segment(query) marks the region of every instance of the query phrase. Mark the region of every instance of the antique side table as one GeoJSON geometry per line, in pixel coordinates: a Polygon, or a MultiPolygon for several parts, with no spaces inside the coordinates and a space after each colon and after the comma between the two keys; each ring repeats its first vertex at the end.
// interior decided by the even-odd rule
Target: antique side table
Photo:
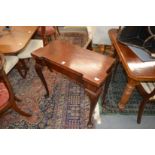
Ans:
{"type": "Polygon", "coordinates": [[[49,94],[48,87],[42,72],[42,66],[46,66],[51,70],[53,69],[63,74],[76,81],[80,84],[82,84],[89,97],[90,101],[90,111],[89,116],[88,127],[92,127],[92,122],[91,118],[99,97],[100,96],[103,89],[103,87],[104,83],[106,87],[105,89],[108,88],[108,84],[106,84],[106,79],[111,76],[109,76],[111,72],[112,67],[114,63],[114,59],[110,57],[106,56],[100,54],[80,47],[72,44],[66,41],[58,40],[57,40],[48,44],[48,45],[33,52],[32,51],[32,55],[36,62],[35,64],[35,68],[37,73],[45,87],[47,93],[46,96],[50,95],[49,94]]]}

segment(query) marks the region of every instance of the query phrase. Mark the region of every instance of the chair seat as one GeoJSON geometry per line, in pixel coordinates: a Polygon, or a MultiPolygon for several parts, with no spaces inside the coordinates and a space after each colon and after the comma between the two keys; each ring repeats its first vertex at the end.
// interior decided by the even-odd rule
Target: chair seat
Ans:
{"type": "Polygon", "coordinates": [[[43,47],[43,41],[38,39],[31,39],[27,46],[17,55],[19,59],[31,58],[29,57],[31,57],[31,53],[37,49],[43,47]]]}
{"type": "Polygon", "coordinates": [[[2,106],[3,108],[4,106],[7,102],[9,98],[9,94],[7,89],[4,84],[5,83],[0,82],[0,110],[2,106]]]}
{"type": "Polygon", "coordinates": [[[13,67],[18,63],[19,59],[17,56],[5,56],[5,59],[4,70],[7,75],[13,67]]]}
{"type": "MultiPolygon", "coordinates": [[[[148,94],[149,94],[154,90],[155,86],[155,82],[141,82],[141,85],[148,94]]],[[[149,99],[151,100],[155,100],[155,94],[154,96],[149,99]]]]}
{"type": "MultiPolygon", "coordinates": [[[[46,26],[45,33],[46,36],[54,34],[56,31],[54,27],[52,26],[46,26]]],[[[37,32],[40,36],[42,34],[41,29],[41,27],[39,27],[37,32]]]]}

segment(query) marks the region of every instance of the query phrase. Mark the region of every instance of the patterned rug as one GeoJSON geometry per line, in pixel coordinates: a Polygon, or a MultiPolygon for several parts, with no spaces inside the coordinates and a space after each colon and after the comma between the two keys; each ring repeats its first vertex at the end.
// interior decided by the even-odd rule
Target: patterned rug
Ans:
{"type": "MultiPolygon", "coordinates": [[[[139,104],[142,99],[142,98],[138,91],[135,89],[127,104],[124,112],[120,112],[118,108],[118,103],[120,99],[124,89],[127,82],[127,80],[125,74],[121,65],[119,65],[117,71],[116,75],[115,76],[115,80],[112,80],[109,87],[108,93],[106,99],[106,109],[104,109],[102,114],[117,114],[115,113],[124,114],[136,114],[137,116],[138,108],[139,104]]],[[[147,104],[144,111],[144,114],[149,115],[155,115],[155,104],[147,104]]]]}
{"type": "MultiPolygon", "coordinates": [[[[32,112],[32,117],[27,118],[22,116],[18,114],[12,110],[10,110],[1,117],[0,118],[0,128],[57,128],[61,129],[72,128],[80,129],[87,128],[88,117],[89,113],[89,100],[87,96],[84,91],[84,89],[75,82],[70,80],[66,77],[61,74],[54,72],[51,73],[46,67],[44,70],[44,74],[49,88],[50,94],[49,98],[44,98],[45,90],[43,86],[34,69],[34,63],[32,59],[29,64],[30,69],[26,78],[27,79],[22,79],[18,72],[14,69],[10,72],[9,78],[13,87],[15,93],[23,102],[18,102],[18,106],[22,109],[28,112],[32,112]]],[[[82,47],[84,46],[88,39],[88,34],[86,28],[79,28],[81,29],[73,28],[69,28],[65,29],[62,27],[60,27],[60,31],[61,35],[59,39],[66,40],[74,44],[78,45],[82,47]]],[[[39,36],[35,36],[35,38],[40,38],[39,36]]]]}
{"type": "Polygon", "coordinates": [[[29,64],[30,69],[26,78],[27,79],[22,79],[19,74],[15,69],[12,70],[9,76],[12,85],[15,93],[23,102],[17,102],[18,106],[22,109],[28,112],[32,112],[32,117],[28,118],[20,115],[14,111],[10,110],[1,117],[0,118],[0,128],[17,128],[15,129],[21,128],[25,129],[29,128],[36,129],[43,128],[41,129],[52,128],[57,128],[61,129],[72,128],[80,129],[83,128],[87,128],[87,124],[89,111],[89,100],[82,87],[78,85],[73,81],[70,80],[66,77],[61,74],[54,72],[51,73],[46,67],[43,72],[47,81],[50,92],[50,96],[47,98],[44,97],[45,91],[43,86],[34,69],[34,63],[32,59],[29,64]]]}

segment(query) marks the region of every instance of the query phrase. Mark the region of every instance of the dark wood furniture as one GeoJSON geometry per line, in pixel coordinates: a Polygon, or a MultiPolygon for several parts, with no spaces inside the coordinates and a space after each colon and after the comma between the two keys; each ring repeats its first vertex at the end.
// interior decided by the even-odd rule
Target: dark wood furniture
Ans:
{"type": "Polygon", "coordinates": [[[40,26],[37,31],[37,34],[40,35],[43,40],[43,43],[45,47],[49,42],[49,40],[50,42],[53,35],[55,40],[59,37],[57,36],[60,36],[60,34],[58,26],[40,26]]]}
{"type": "Polygon", "coordinates": [[[140,59],[133,53],[131,49],[117,41],[117,38],[118,30],[114,29],[112,29],[109,31],[109,35],[114,49],[119,60],[122,64],[127,75],[128,81],[128,83],[127,83],[122,96],[118,104],[120,110],[123,111],[132,93],[136,86],[139,86],[141,82],[151,82],[155,81],[155,61],[149,62],[144,62],[140,59]]]}
{"type": "Polygon", "coordinates": [[[143,97],[142,101],[140,103],[138,113],[137,119],[137,123],[140,124],[141,122],[142,117],[144,109],[146,104],[151,103],[155,103],[155,82],[141,82],[140,85],[137,86],[137,87],[139,91],[143,97]]]}
{"type": "MultiPolygon", "coordinates": [[[[103,86],[109,76],[111,72],[111,69],[114,63],[114,59],[110,57],[104,56],[100,54],[94,52],[69,43],[69,42],[65,41],[57,40],[48,44],[48,45],[33,52],[32,55],[36,61],[35,67],[37,73],[45,87],[47,94],[46,94],[48,97],[49,93],[48,88],[42,72],[42,67],[46,65],[51,71],[53,69],[61,73],[78,82],[84,86],[84,88],[88,95],[90,99],[90,112],[89,116],[88,127],[92,127],[92,122],[91,120],[93,112],[103,88],[103,86]]],[[[104,88],[107,89],[108,87],[104,88]]],[[[105,85],[108,86],[108,84],[105,85]]]]}
{"type": "Polygon", "coordinates": [[[0,114],[2,114],[7,110],[10,108],[13,108],[15,111],[24,116],[31,116],[31,115],[21,110],[17,105],[15,100],[20,101],[17,97],[16,98],[13,92],[13,90],[10,83],[9,82],[8,78],[4,70],[3,69],[4,61],[5,63],[4,56],[0,54],[0,114]]]}

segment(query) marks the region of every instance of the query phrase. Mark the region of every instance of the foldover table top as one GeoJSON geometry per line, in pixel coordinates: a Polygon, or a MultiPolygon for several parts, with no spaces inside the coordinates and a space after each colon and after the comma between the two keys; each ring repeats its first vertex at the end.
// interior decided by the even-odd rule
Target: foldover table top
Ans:
{"type": "Polygon", "coordinates": [[[84,81],[90,82],[94,85],[98,86],[99,87],[104,82],[107,75],[108,69],[110,69],[110,65],[111,67],[114,62],[114,59],[110,57],[104,56],[100,54],[93,51],[88,50],[72,44],[66,41],[58,40],[52,42],[43,48],[39,49],[32,53],[33,56],[36,57],[44,58],[45,60],[64,68],[68,70],[74,71],[82,75],[84,81]]]}
{"type": "Polygon", "coordinates": [[[0,26],[0,53],[7,54],[16,54],[26,46],[26,45],[32,37],[36,31],[38,27],[39,26],[11,26],[11,30],[3,30],[4,28],[4,26],[0,26]]]}
{"type": "Polygon", "coordinates": [[[49,92],[47,84],[44,76],[42,72],[43,66],[47,66],[50,71],[54,70],[72,79],[82,85],[90,100],[90,108],[88,124],[88,128],[91,128],[93,124],[92,119],[92,115],[100,95],[101,95],[102,91],[103,93],[102,97],[104,101],[111,75],[112,67],[114,63],[114,58],[102,55],[93,51],[88,50],[72,44],[66,41],[61,40],[57,40],[49,43],[48,45],[33,52],[32,51],[32,55],[35,60],[35,67],[36,71],[42,82],[46,90],[46,95],[44,96],[49,96],[49,92]],[[103,88],[103,84],[105,84],[104,86],[103,88]]]}

